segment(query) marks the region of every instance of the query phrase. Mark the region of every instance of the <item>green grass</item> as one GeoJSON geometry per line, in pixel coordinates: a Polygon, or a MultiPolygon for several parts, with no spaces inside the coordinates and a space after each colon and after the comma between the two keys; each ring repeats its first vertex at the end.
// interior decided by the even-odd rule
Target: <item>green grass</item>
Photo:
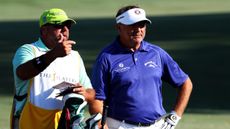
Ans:
{"type": "Polygon", "coordinates": [[[179,121],[178,128],[176,129],[226,129],[230,128],[230,123],[229,118],[230,120],[230,116],[229,112],[228,114],[196,114],[192,113],[194,114],[187,113],[189,114],[185,114],[180,122],[179,121]]]}
{"type": "Polygon", "coordinates": [[[0,110],[1,108],[0,112],[1,116],[0,114],[0,129],[9,129],[10,127],[10,116],[12,101],[12,96],[0,96],[0,103],[1,101],[0,110]]]}
{"type": "Polygon", "coordinates": [[[128,4],[134,4],[138,5],[142,7],[146,10],[148,15],[167,15],[190,14],[216,13],[229,12],[230,10],[230,1],[228,0],[169,0],[98,0],[54,0],[48,0],[50,1],[44,0],[0,0],[1,16],[0,21],[16,20],[37,19],[41,12],[46,9],[56,7],[62,8],[68,12],[71,17],[84,18],[90,18],[95,17],[93,18],[106,17],[114,17],[115,14],[118,8],[128,4]]]}
{"type": "MultiPolygon", "coordinates": [[[[186,112],[183,117],[180,121],[177,127],[177,129],[229,129],[230,127],[230,120],[229,122],[230,117],[230,113],[229,111],[225,112],[221,111],[215,111],[211,110],[211,111],[207,113],[207,112],[201,110],[197,110],[199,111],[199,113],[195,112],[191,113],[190,112],[186,112]]],[[[1,125],[0,123],[0,129],[9,129],[9,121],[12,101],[12,97],[10,96],[2,96],[0,99],[1,103],[0,118],[1,125]]]]}
{"type": "MultiPolygon", "coordinates": [[[[135,0],[57,0],[53,1],[41,0],[0,0],[1,17],[0,18],[0,70],[0,86],[0,129],[9,129],[9,118],[13,93],[13,81],[11,61],[15,51],[19,46],[25,43],[29,43],[35,41],[39,35],[38,18],[43,10],[54,7],[58,7],[62,8],[72,17],[78,21],[76,25],[72,27],[71,38],[78,43],[73,48],[78,50],[83,58],[88,74],[91,75],[92,66],[99,51],[106,45],[113,40],[116,35],[116,31],[114,28],[114,16],[118,8],[131,3],[138,4],[146,10],[153,24],[149,25],[146,37],[146,40],[151,42],[160,46],[170,53],[173,57],[189,75],[193,81],[194,87],[193,93],[187,110],[177,129],[226,129],[230,128],[230,106],[227,102],[230,98],[229,89],[229,79],[230,75],[229,70],[230,62],[229,58],[230,52],[230,23],[230,0],[135,0]]],[[[164,98],[164,104],[167,110],[170,110],[172,104],[175,97],[175,93],[172,88],[168,88],[167,84],[164,84],[163,94],[164,98]]]]}

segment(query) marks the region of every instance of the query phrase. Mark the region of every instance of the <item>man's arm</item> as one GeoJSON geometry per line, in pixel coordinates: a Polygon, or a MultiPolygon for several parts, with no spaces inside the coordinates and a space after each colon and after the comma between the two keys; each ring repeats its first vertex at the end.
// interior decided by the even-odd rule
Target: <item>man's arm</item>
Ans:
{"type": "Polygon", "coordinates": [[[92,114],[101,113],[102,115],[103,109],[103,101],[101,100],[96,100],[95,98],[93,102],[92,100],[89,104],[89,113],[92,114]]]}
{"type": "MultiPolygon", "coordinates": [[[[103,114],[103,100],[96,100],[96,99],[90,103],[89,104],[89,113],[92,114],[100,113],[103,114]]],[[[102,127],[101,122],[101,119],[98,123],[98,125],[99,129],[103,128],[102,127]]],[[[104,129],[108,129],[107,125],[105,123],[104,128],[104,129]]]]}
{"type": "Polygon", "coordinates": [[[183,84],[181,88],[180,87],[179,92],[177,98],[176,103],[174,107],[174,111],[175,111],[177,115],[181,117],[182,116],[187,105],[192,91],[193,86],[191,81],[189,77],[183,84]]]}
{"type": "Polygon", "coordinates": [[[165,122],[162,125],[161,129],[174,129],[178,123],[181,118],[188,103],[192,90],[192,83],[190,79],[191,78],[188,78],[179,89],[179,93],[177,97],[176,103],[173,109],[173,111],[165,116],[164,117],[165,122]]]}
{"type": "Polygon", "coordinates": [[[16,70],[16,73],[19,78],[23,80],[26,80],[31,78],[37,75],[41,72],[56,58],[53,53],[54,52],[50,51],[45,54],[39,57],[33,59],[25,63],[18,66],[16,70]],[[43,65],[43,70],[38,69],[35,65],[34,63],[36,63],[36,59],[38,62],[39,60],[41,64],[39,65],[43,65]]]}
{"type": "Polygon", "coordinates": [[[18,66],[16,70],[16,73],[19,78],[23,80],[27,80],[31,78],[32,78],[37,75],[41,72],[52,62],[58,57],[63,57],[69,54],[72,49],[71,48],[74,41],[68,40],[66,41],[61,42],[63,43],[57,43],[56,47],[52,49],[45,54],[40,56],[40,57],[35,58],[25,63],[18,66]]]}

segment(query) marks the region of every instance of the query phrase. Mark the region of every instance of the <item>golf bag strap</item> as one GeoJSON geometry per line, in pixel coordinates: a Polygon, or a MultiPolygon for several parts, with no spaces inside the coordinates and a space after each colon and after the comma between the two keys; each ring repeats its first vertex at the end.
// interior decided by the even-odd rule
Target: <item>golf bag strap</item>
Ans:
{"type": "Polygon", "coordinates": [[[21,101],[25,99],[26,98],[28,94],[27,93],[23,95],[21,95],[19,96],[15,94],[14,97],[17,101],[21,101]]]}
{"type": "MultiPolygon", "coordinates": [[[[15,115],[15,110],[17,102],[15,101],[21,101],[25,100],[28,96],[29,91],[31,87],[31,84],[30,86],[27,90],[27,93],[26,93],[22,95],[16,95],[16,87],[14,90],[14,94],[12,107],[10,117],[10,129],[19,129],[19,119],[21,114],[17,115],[15,115]]],[[[33,45],[29,45],[32,47],[34,55],[36,55],[36,50],[34,49],[36,49],[33,45]]],[[[30,78],[30,84],[32,80],[30,78]]],[[[24,109],[25,104],[23,107],[24,109]]],[[[19,92],[20,94],[20,91],[19,92]]]]}

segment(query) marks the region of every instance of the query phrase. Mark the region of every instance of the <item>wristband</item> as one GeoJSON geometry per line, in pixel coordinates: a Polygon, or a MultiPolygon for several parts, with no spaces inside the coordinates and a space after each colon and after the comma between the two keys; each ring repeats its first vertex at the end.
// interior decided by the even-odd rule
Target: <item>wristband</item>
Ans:
{"type": "Polygon", "coordinates": [[[42,71],[48,66],[45,61],[44,58],[43,54],[42,56],[38,57],[33,60],[33,64],[36,69],[40,71],[42,71]]]}

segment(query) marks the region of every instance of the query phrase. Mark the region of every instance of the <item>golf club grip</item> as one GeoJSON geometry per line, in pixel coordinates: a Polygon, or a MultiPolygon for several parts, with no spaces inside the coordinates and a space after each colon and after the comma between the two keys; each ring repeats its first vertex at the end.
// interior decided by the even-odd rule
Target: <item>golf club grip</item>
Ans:
{"type": "Polygon", "coordinates": [[[101,122],[101,126],[102,128],[100,129],[104,129],[104,126],[106,122],[107,113],[108,109],[108,105],[104,105],[103,108],[102,118],[101,122]]]}

